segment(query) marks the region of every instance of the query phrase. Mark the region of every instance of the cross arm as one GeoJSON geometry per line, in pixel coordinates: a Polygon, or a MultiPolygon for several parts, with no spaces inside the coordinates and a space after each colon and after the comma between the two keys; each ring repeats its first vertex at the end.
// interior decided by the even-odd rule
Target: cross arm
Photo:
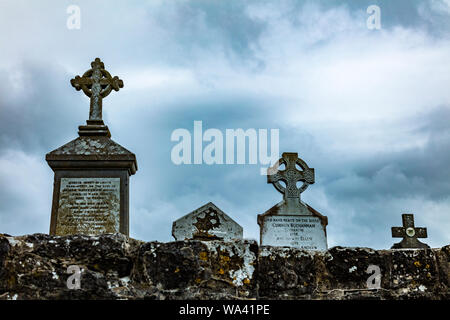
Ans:
{"type": "Polygon", "coordinates": [[[404,227],[393,227],[391,228],[392,232],[392,237],[401,238],[403,238],[405,235],[406,234],[405,229],[404,227]]]}
{"type": "Polygon", "coordinates": [[[83,85],[88,86],[92,85],[94,83],[93,79],[84,77],[81,77],[77,75],[75,78],[70,80],[71,84],[77,91],[81,90],[83,85]]]}
{"type": "Polygon", "coordinates": [[[268,183],[275,183],[281,180],[285,181],[286,179],[282,173],[281,175],[279,170],[277,173],[273,174],[271,174],[267,175],[267,179],[268,183]]]}
{"type": "Polygon", "coordinates": [[[413,227],[414,229],[414,218],[413,214],[402,214],[402,218],[403,226],[407,228],[409,227],[413,227]]]}
{"type": "Polygon", "coordinates": [[[303,181],[307,183],[308,184],[314,184],[315,181],[314,176],[314,170],[313,168],[309,168],[309,170],[299,171],[296,172],[298,181],[303,181]]]}
{"type": "Polygon", "coordinates": [[[420,227],[416,227],[415,230],[417,238],[427,238],[427,229],[425,228],[420,227]]]}
{"type": "Polygon", "coordinates": [[[101,96],[104,98],[109,95],[113,88],[115,91],[119,91],[120,88],[123,88],[123,81],[116,76],[114,78],[110,78],[110,77],[99,80],[102,87],[107,87],[102,91],[101,92],[101,96]]]}
{"type": "Polygon", "coordinates": [[[113,78],[109,78],[111,79],[105,78],[103,78],[99,81],[102,86],[106,86],[110,85],[115,91],[117,91],[121,88],[123,88],[123,81],[116,76],[113,78]]]}
{"type": "Polygon", "coordinates": [[[84,93],[89,97],[91,97],[92,93],[88,88],[90,86],[94,83],[93,79],[85,77],[76,76],[75,78],[70,80],[72,86],[78,91],[83,90],[84,93]]]}

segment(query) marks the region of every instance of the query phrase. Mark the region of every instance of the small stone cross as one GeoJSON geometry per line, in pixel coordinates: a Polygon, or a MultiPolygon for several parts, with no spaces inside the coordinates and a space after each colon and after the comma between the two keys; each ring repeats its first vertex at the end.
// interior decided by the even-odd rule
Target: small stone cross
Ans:
{"type": "Polygon", "coordinates": [[[105,70],[104,63],[97,57],[91,64],[92,69],[91,69],[84,73],[82,77],[78,76],[71,80],[71,84],[77,91],[82,90],[90,99],[90,107],[89,120],[102,120],[102,99],[108,96],[112,90],[119,91],[120,88],[123,88],[123,81],[116,76],[112,77],[109,72],[105,70]]]}
{"type": "Polygon", "coordinates": [[[414,214],[402,214],[403,227],[392,227],[392,237],[403,238],[401,242],[394,244],[392,248],[430,248],[427,244],[421,242],[416,238],[427,238],[427,229],[420,227],[414,227],[414,214]]]}
{"type": "Polygon", "coordinates": [[[314,169],[308,167],[306,163],[301,159],[299,158],[297,153],[283,153],[281,159],[267,170],[267,182],[272,183],[277,190],[282,193],[285,201],[294,199],[299,200],[301,194],[310,184],[314,184],[314,169]],[[302,180],[303,184],[301,187],[297,187],[297,182],[302,180]],[[283,164],[286,166],[285,170],[279,170],[279,168],[283,164]],[[287,185],[284,188],[280,183],[281,180],[287,185]],[[303,171],[297,170],[296,164],[300,167],[303,171]]]}

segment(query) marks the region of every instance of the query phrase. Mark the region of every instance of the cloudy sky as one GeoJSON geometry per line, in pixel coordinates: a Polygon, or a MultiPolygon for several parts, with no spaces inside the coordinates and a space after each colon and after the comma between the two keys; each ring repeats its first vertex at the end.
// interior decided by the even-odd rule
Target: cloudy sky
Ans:
{"type": "Polygon", "coordinates": [[[139,170],[130,180],[130,236],[143,240],[171,241],[171,222],[211,200],[244,227],[245,238],[260,239],[256,217],[281,200],[281,196],[260,172],[261,165],[175,165],[171,160],[171,151],[175,144],[170,138],[173,131],[181,127],[193,132],[194,120],[203,121],[203,129],[279,129],[281,152],[296,152],[316,171],[316,182],[301,195],[303,200],[328,217],[328,246],[364,246],[378,249],[387,248],[400,239],[392,239],[390,227],[401,225],[401,213],[415,213],[416,226],[427,226],[429,238],[425,242],[437,248],[450,242],[450,0],[273,1],[213,0],[196,1],[28,0],[1,0],[0,10],[0,234],[49,233],[53,172],[45,161],[45,154],[77,137],[77,127],[88,119],[89,99],[71,87],[69,79],[88,70],[94,57],[101,57],[109,71],[123,79],[125,87],[104,100],[104,119],[111,131],[113,139],[136,154],[139,170]],[[369,29],[367,7],[377,4],[381,11],[381,29],[369,29]],[[80,29],[69,29],[66,22],[71,16],[66,9],[76,4],[81,12],[80,29]]]}

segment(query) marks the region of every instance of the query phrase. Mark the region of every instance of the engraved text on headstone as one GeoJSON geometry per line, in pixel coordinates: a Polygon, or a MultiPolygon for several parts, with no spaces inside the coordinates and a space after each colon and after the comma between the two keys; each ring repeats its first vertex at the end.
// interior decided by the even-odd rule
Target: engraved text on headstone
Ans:
{"type": "Polygon", "coordinates": [[[306,250],[327,250],[327,246],[325,232],[320,220],[318,217],[310,216],[267,216],[264,220],[264,229],[262,233],[262,243],[265,245],[294,247],[306,250]]]}
{"type": "Polygon", "coordinates": [[[62,235],[67,234],[85,234],[90,235],[119,232],[120,216],[120,178],[61,178],[59,203],[56,230],[56,234],[62,235]]]}

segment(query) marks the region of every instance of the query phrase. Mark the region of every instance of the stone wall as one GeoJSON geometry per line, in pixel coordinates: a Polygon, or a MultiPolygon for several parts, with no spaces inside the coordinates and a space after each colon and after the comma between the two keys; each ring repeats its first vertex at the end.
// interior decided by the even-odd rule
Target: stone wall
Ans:
{"type": "Polygon", "coordinates": [[[256,242],[247,240],[232,242],[210,241],[182,241],[166,243],[152,242],[144,243],[118,234],[95,237],[79,236],[58,237],[41,234],[13,237],[0,234],[0,299],[450,299],[450,246],[428,250],[374,250],[366,248],[351,248],[335,247],[323,253],[303,251],[290,248],[258,247],[256,242]],[[81,267],[81,288],[77,290],[67,288],[68,268],[71,264],[81,267]],[[366,271],[370,264],[378,266],[381,272],[381,289],[368,289],[367,281],[370,276],[366,271]]]}

